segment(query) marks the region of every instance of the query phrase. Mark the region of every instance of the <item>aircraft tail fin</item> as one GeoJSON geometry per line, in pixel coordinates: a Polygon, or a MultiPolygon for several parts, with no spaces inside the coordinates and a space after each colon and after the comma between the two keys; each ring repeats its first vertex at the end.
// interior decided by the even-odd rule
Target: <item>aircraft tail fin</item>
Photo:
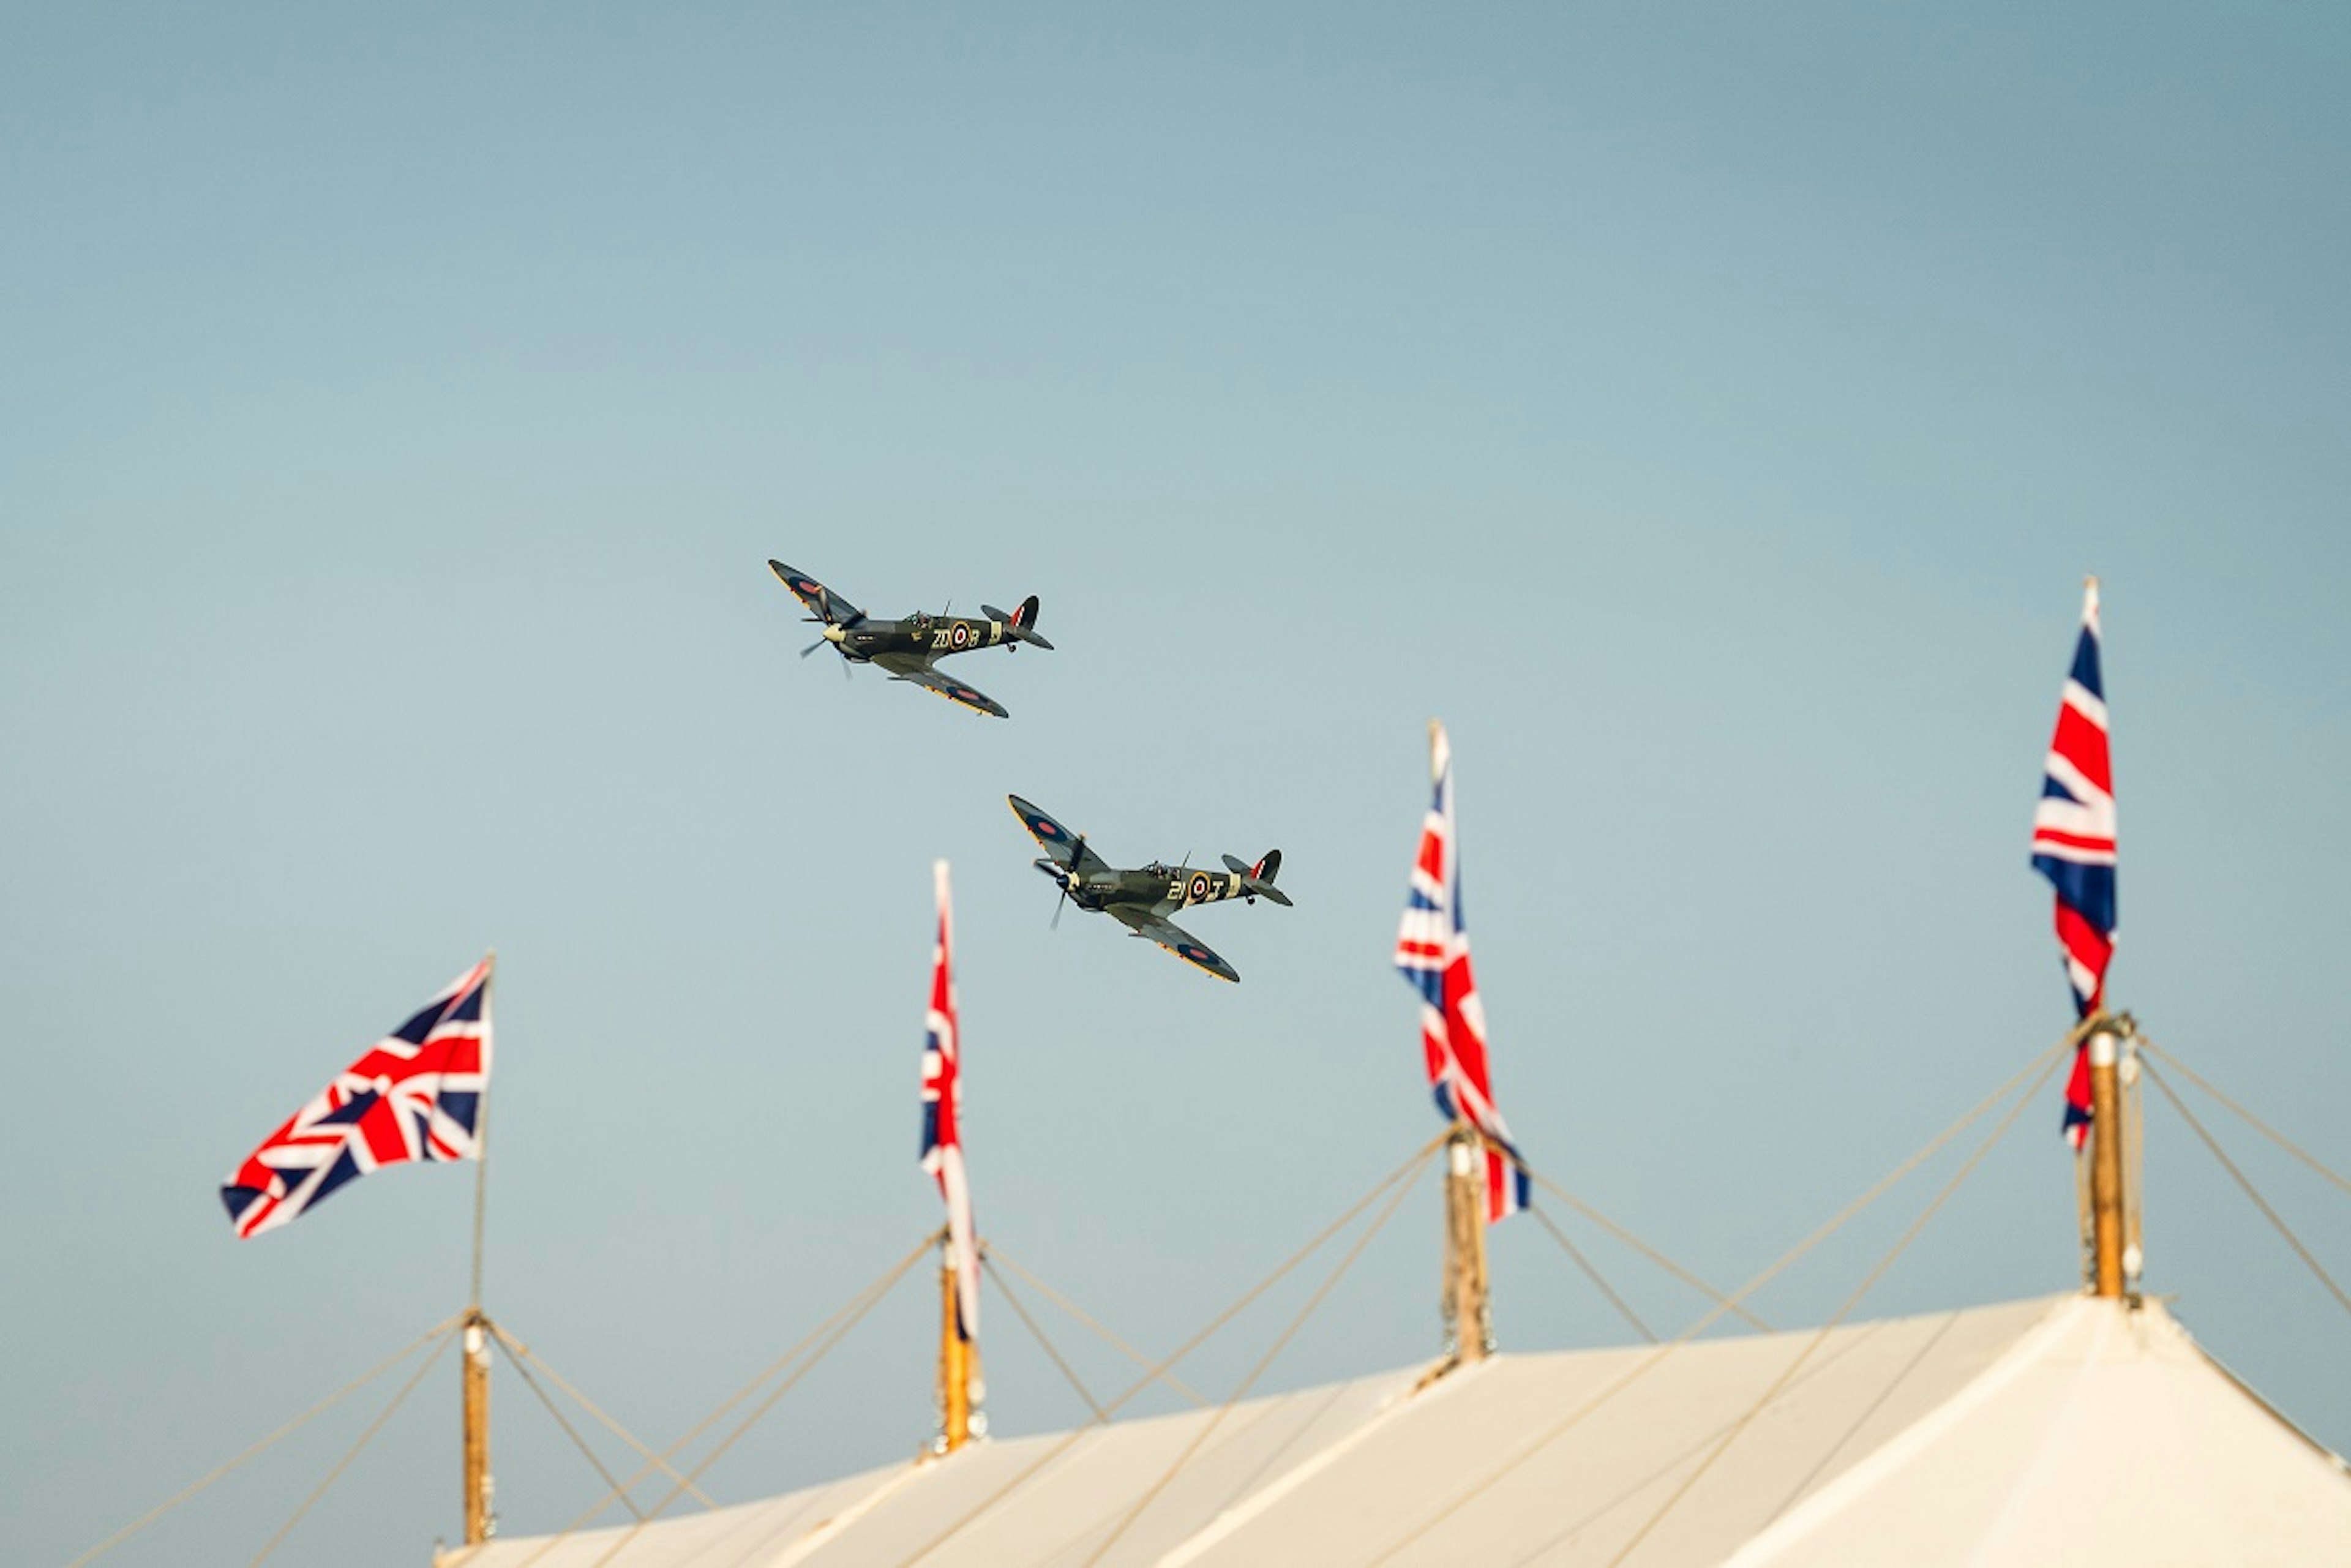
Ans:
{"type": "Polygon", "coordinates": [[[1032,593],[1022,601],[1019,607],[1009,614],[987,605],[982,605],[982,612],[1004,626],[1006,633],[1015,647],[1023,643],[1051,651],[1054,644],[1036,633],[1035,629],[1040,612],[1040,598],[1032,593]]]}
{"type": "Polygon", "coordinates": [[[1265,896],[1282,905],[1290,906],[1293,901],[1273,884],[1282,861],[1280,850],[1272,850],[1254,864],[1248,864],[1230,855],[1223,856],[1227,867],[1242,877],[1242,895],[1253,900],[1256,896],[1265,896]]]}

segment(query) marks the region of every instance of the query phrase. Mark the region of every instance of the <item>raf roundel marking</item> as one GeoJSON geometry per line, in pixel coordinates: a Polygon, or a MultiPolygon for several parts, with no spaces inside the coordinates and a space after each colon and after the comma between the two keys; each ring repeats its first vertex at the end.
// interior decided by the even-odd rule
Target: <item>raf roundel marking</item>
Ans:
{"type": "Polygon", "coordinates": [[[958,650],[966,649],[969,641],[969,629],[967,624],[959,622],[953,626],[951,639],[954,647],[958,650]]]}
{"type": "Polygon", "coordinates": [[[1044,836],[1057,838],[1061,835],[1057,825],[1048,821],[1040,819],[1031,824],[1033,831],[1044,836]]]}
{"type": "Polygon", "coordinates": [[[1194,903],[1205,900],[1208,892],[1208,882],[1205,874],[1196,873],[1191,880],[1189,886],[1190,898],[1194,903]]]}

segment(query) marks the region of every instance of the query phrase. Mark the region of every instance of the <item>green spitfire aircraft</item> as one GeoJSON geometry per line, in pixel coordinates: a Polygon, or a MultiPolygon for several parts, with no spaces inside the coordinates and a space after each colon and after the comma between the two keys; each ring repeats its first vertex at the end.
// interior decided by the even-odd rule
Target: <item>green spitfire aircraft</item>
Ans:
{"type": "Polygon", "coordinates": [[[844,675],[852,664],[867,664],[881,667],[893,679],[913,683],[970,709],[1001,717],[1008,711],[984,694],[935,670],[937,661],[951,654],[999,645],[1015,652],[1022,643],[1050,651],[1054,645],[1035,632],[1040,601],[1032,593],[1010,614],[982,604],[982,619],[917,612],[898,622],[872,618],[820,582],[776,559],[768,560],[770,569],[811,613],[805,619],[822,625],[821,638],[801,651],[803,659],[830,643],[842,658],[844,675]]]}
{"type": "Polygon", "coordinates": [[[1220,978],[1238,983],[1241,977],[1230,965],[1165,917],[1169,912],[1239,896],[1252,904],[1261,895],[1287,907],[1293,900],[1273,885],[1282,859],[1276,849],[1252,865],[1229,855],[1222,857],[1227,870],[1222,873],[1155,862],[1139,869],[1115,870],[1086,846],[1084,834],[1074,834],[1031,803],[1016,795],[1007,797],[1010,807],[1046,853],[1032,863],[1061,886],[1052,922],[1057,925],[1063,903],[1074,902],[1083,910],[1106,913],[1129,927],[1131,934],[1151,940],[1175,955],[1220,978]]]}

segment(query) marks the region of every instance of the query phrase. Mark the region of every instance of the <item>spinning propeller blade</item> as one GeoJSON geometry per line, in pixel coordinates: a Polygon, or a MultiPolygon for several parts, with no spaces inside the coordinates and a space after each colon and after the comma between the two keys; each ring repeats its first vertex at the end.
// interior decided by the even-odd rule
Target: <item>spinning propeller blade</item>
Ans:
{"type": "Polygon", "coordinates": [[[1061,878],[1061,888],[1051,920],[1049,924],[1049,930],[1057,930],[1062,907],[1069,899],[1071,881],[1078,874],[1077,867],[1081,863],[1086,835],[1081,832],[1076,839],[1070,864],[1062,873],[1061,878]]]}

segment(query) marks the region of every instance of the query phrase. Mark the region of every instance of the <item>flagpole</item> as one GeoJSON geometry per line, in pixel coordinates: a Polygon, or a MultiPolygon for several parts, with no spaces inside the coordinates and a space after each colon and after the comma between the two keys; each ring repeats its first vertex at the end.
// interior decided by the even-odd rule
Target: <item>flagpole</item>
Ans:
{"type": "MultiPolygon", "coordinates": [[[[463,1494],[465,1545],[477,1545],[488,1540],[495,1528],[491,1500],[493,1485],[489,1465],[489,1321],[482,1307],[486,1183],[486,1143],[489,1073],[484,1061],[475,1134],[476,1169],[468,1305],[463,1318],[464,1356],[461,1365],[463,1494]]],[[[483,995],[485,1037],[494,1050],[493,991],[496,955],[494,947],[487,956],[483,995]]]]}
{"type": "Polygon", "coordinates": [[[939,1371],[939,1401],[942,1428],[935,1451],[942,1455],[953,1453],[970,1441],[972,1435],[972,1365],[977,1347],[963,1336],[959,1325],[959,1278],[956,1243],[950,1229],[941,1241],[942,1316],[939,1371]]]}
{"type": "MultiPolygon", "coordinates": [[[[1447,1145],[1445,1191],[1446,1241],[1441,1308],[1447,1358],[1440,1371],[1483,1360],[1492,1348],[1486,1244],[1485,1142],[1460,1106],[1460,1088],[1454,1089],[1455,1119],[1447,1145]]],[[[1443,780],[1440,747],[1444,733],[1441,722],[1433,716],[1428,722],[1432,786],[1443,780]]],[[[1446,871],[1448,902],[1460,852],[1458,832],[1449,833],[1446,871]]],[[[1450,796],[1447,797],[1447,816],[1451,819],[1450,796]]]]}
{"type": "Polygon", "coordinates": [[[2101,1012],[2088,1038],[2093,1098],[2090,1170],[2094,1255],[2093,1295],[2102,1298],[2121,1298],[2125,1293],[2122,1134],[2118,1061],[2122,1034],[2129,1026],[2127,1018],[2111,1018],[2101,1012]]]}
{"type": "Polygon", "coordinates": [[[1466,1117],[1458,1117],[1447,1144],[1445,1291],[1443,1302],[1447,1368],[1483,1360],[1492,1350],[1486,1245],[1485,1143],[1466,1117]]]}
{"type": "MultiPolygon", "coordinates": [[[[486,1070],[483,1074],[475,1134],[476,1180],[474,1207],[469,1308],[478,1313],[481,1305],[486,1219],[487,1116],[490,1077],[486,1070]]],[[[484,1017],[494,1018],[493,1008],[496,953],[492,947],[486,960],[489,970],[484,984],[484,1017]]]]}

